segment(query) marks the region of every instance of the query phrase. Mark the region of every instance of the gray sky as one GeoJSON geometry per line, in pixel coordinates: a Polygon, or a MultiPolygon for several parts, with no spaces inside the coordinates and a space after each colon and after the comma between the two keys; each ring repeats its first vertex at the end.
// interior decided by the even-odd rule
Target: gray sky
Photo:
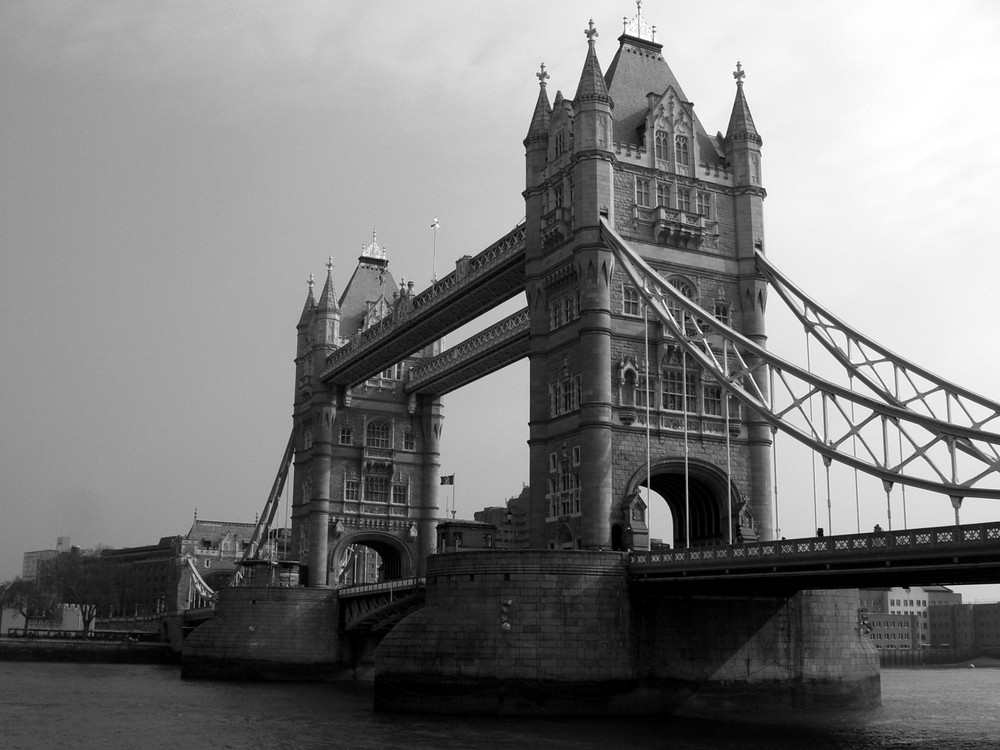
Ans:
{"type": "MultiPolygon", "coordinates": [[[[0,580],[19,574],[22,552],[53,547],[58,534],[82,546],[147,544],[186,531],[193,517],[250,521],[263,505],[291,425],[295,331],[310,272],[321,278],[331,254],[341,290],[374,226],[395,275],[425,286],[431,277],[433,217],[438,216],[437,269],[440,276],[463,254],[478,252],[523,218],[523,145],[538,88],[535,73],[542,60],[550,73],[549,92],[573,97],[587,48],[583,30],[593,15],[601,64],[606,70],[632,3],[424,2],[64,2],[7,0],[0,7],[0,580]]],[[[705,2],[695,5],[647,0],[642,10],[707,131],[725,130],[735,91],[732,73],[738,58],[746,71],[745,93],[762,137],[768,256],[814,297],[894,350],[971,389],[1000,401],[994,333],[998,240],[993,222],[1000,171],[998,120],[1000,5],[994,2],[705,2]]],[[[442,471],[455,474],[459,515],[518,493],[527,477],[527,366],[522,363],[447,398],[442,471]]],[[[782,533],[790,537],[812,532],[812,481],[786,459],[789,476],[780,474],[782,533]]],[[[947,499],[911,500],[908,526],[947,524],[953,518],[947,499]]],[[[801,363],[794,326],[772,325],[771,348],[801,363]]],[[[855,530],[854,495],[837,501],[833,533],[855,530]]],[[[963,521],[1000,517],[995,503],[967,501],[963,521]]],[[[885,519],[880,493],[861,510],[864,528],[885,519]]]]}

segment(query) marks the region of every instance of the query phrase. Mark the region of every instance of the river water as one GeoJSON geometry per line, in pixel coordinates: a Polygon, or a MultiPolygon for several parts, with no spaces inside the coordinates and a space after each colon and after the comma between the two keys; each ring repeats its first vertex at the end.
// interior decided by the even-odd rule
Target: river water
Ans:
{"type": "Polygon", "coordinates": [[[1,662],[0,667],[0,749],[15,750],[102,748],[148,750],[193,748],[276,749],[504,748],[561,750],[571,748],[669,748],[673,750],[866,750],[881,749],[988,750],[1000,747],[1000,669],[963,668],[882,671],[883,705],[866,713],[833,715],[805,725],[760,725],[735,717],[734,721],[664,718],[640,719],[557,719],[417,717],[373,713],[370,683],[297,684],[182,681],[175,667],[1,662]]]}

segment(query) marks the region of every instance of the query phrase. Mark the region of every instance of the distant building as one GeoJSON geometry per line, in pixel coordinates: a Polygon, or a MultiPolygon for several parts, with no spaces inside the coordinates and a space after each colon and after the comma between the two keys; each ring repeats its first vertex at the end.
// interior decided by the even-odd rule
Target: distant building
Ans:
{"type": "Polygon", "coordinates": [[[943,586],[904,587],[861,589],[859,593],[861,608],[869,624],[871,638],[878,648],[903,649],[934,645],[930,615],[933,609],[941,605],[961,602],[961,595],[943,586]]]}
{"type": "Polygon", "coordinates": [[[453,552],[465,549],[495,549],[498,530],[495,524],[478,521],[451,520],[438,523],[437,528],[437,540],[436,551],[440,553],[453,552]]]}
{"type": "Polygon", "coordinates": [[[974,616],[974,605],[959,603],[951,603],[946,606],[935,606],[930,609],[929,616],[931,645],[935,647],[968,650],[975,647],[976,639],[974,616]]]}
{"type": "Polygon", "coordinates": [[[56,549],[33,551],[24,553],[22,567],[22,579],[26,581],[36,581],[38,577],[40,565],[46,561],[53,559],[62,552],[67,552],[71,549],[69,536],[61,536],[57,538],[56,549]]]}
{"type": "Polygon", "coordinates": [[[528,505],[530,497],[530,489],[526,486],[518,496],[509,498],[503,506],[490,506],[474,513],[474,520],[493,525],[496,529],[495,547],[507,549],[528,548],[528,505]]]}

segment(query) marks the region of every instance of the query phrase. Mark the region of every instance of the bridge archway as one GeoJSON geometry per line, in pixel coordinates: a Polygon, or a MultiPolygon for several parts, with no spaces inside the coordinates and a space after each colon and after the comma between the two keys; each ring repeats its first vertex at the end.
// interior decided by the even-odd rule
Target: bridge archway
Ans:
{"type": "Polygon", "coordinates": [[[345,534],[333,547],[330,556],[330,580],[337,585],[350,585],[381,582],[408,578],[416,576],[414,560],[410,551],[403,542],[391,535],[382,533],[360,532],[345,534]]]}
{"type": "MultiPolygon", "coordinates": [[[[698,460],[689,460],[686,467],[683,458],[672,458],[653,464],[649,473],[649,487],[652,491],[651,502],[664,501],[669,511],[672,529],[672,538],[663,540],[673,548],[686,547],[689,532],[691,547],[718,544],[728,544],[730,524],[734,524],[744,503],[737,488],[717,466],[698,460]],[[690,513],[690,527],[685,516],[687,509],[690,513]]],[[[631,543],[627,530],[641,531],[647,533],[650,514],[664,513],[662,507],[645,508],[647,472],[642,468],[633,475],[628,484],[621,509],[625,526],[612,529],[612,543],[627,545],[631,543]]],[[[638,546],[640,534],[635,534],[634,540],[638,546]]]]}

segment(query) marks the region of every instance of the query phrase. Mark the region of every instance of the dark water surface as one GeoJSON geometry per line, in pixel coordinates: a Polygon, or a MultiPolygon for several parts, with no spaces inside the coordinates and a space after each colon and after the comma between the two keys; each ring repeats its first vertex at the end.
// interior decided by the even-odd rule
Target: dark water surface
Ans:
{"type": "Polygon", "coordinates": [[[182,749],[187,748],[381,748],[670,748],[674,750],[786,750],[905,748],[951,750],[972,748],[1000,750],[1000,669],[936,669],[883,671],[883,706],[867,713],[834,715],[805,725],[760,725],[738,716],[731,721],[688,719],[557,719],[414,717],[373,713],[370,683],[294,684],[182,681],[175,667],[0,662],[0,749],[29,750],[48,748],[182,749]]]}

